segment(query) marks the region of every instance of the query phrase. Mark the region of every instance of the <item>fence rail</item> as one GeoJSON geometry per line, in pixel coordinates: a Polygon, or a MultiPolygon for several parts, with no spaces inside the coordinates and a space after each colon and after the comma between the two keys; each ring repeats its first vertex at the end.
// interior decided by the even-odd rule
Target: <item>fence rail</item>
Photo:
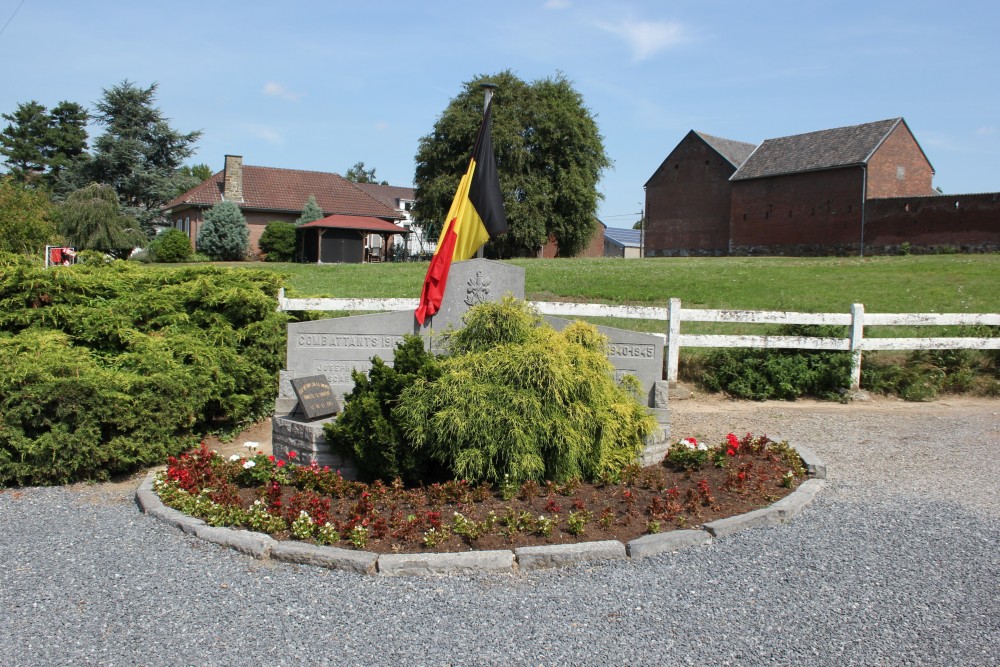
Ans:
{"type": "MultiPolygon", "coordinates": [[[[863,304],[853,304],[849,313],[813,313],[682,308],[680,299],[672,298],[668,308],[556,302],[530,302],[543,314],[567,317],[599,317],[658,320],[667,322],[666,335],[659,334],[666,346],[666,380],[676,383],[680,347],[715,348],[743,347],[848,351],[852,353],[852,388],[859,388],[862,356],[863,351],[888,350],[1000,349],[1000,337],[873,338],[864,336],[864,327],[881,326],[1000,326],[1000,314],[938,313],[866,313],[863,304]],[[850,333],[844,338],[755,335],[681,334],[681,322],[702,322],[748,324],[846,325],[850,333]]],[[[352,299],[318,298],[288,299],[281,288],[278,297],[280,310],[355,311],[391,311],[416,309],[418,299],[352,299]]]]}

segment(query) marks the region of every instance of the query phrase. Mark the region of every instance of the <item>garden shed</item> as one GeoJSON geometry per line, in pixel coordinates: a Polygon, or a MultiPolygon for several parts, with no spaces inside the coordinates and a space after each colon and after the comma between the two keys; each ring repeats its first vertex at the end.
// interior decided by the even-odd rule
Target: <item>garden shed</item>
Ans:
{"type": "Polygon", "coordinates": [[[297,227],[297,260],[304,263],[372,263],[392,260],[390,238],[395,235],[408,235],[410,231],[400,226],[379,218],[362,216],[332,215],[297,227]]]}

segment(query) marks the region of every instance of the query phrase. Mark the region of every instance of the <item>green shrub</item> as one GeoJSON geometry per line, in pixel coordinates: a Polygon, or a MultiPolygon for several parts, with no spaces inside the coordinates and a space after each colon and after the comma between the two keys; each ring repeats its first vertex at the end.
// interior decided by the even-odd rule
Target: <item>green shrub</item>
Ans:
{"type": "Polygon", "coordinates": [[[276,221],[267,224],[259,241],[260,250],[266,254],[266,261],[281,262],[293,261],[296,253],[296,225],[288,222],[276,221]]]}
{"type": "Polygon", "coordinates": [[[198,234],[196,242],[198,252],[203,253],[217,261],[237,261],[245,259],[249,249],[249,228],[238,206],[232,201],[222,201],[214,206],[205,213],[204,221],[198,234]]]}
{"type": "Polygon", "coordinates": [[[360,475],[367,480],[382,479],[391,480],[397,477],[410,484],[434,481],[441,476],[425,452],[418,451],[409,446],[402,434],[397,420],[392,411],[404,389],[418,381],[432,381],[440,375],[440,364],[434,356],[425,351],[423,341],[418,335],[406,336],[394,352],[393,366],[389,366],[377,357],[372,359],[372,367],[367,376],[363,373],[355,371],[352,375],[355,383],[353,390],[345,397],[344,409],[337,419],[324,427],[327,439],[334,451],[354,456],[360,475]]]}
{"type": "Polygon", "coordinates": [[[441,376],[434,380],[415,382],[404,390],[393,413],[413,449],[426,452],[455,478],[472,482],[519,483],[529,479],[563,481],[576,477],[591,480],[615,473],[636,460],[646,436],[656,427],[653,419],[631,393],[613,380],[613,368],[604,353],[581,345],[579,341],[599,342],[592,326],[578,322],[559,333],[546,326],[525,326],[539,317],[526,303],[507,298],[500,303],[485,303],[470,309],[465,318],[466,328],[449,337],[452,355],[441,361],[441,376]]]}
{"type": "Polygon", "coordinates": [[[184,262],[188,261],[193,253],[188,235],[178,229],[168,229],[159,234],[152,242],[149,247],[149,251],[154,261],[166,263],[184,262]]]}
{"type": "Polygon", "coordinates": [[[113,257],[97,250],[85,250],[78,252],[76,258],[76,264],[93,265],[100,265],[109,263],[115,260],[113,257]]]}
{"type": "MultiPolygon", "coordinates": [[[[809,351],[786,349],[727,348],[713,351],[702,362],[703,367],[702,382],[709,391],[722,391],[736,398],[756,400],[778,399],[791,400],[806,395],[824,398],[835,398],[850,385],[851,354],[846,352],[809,351]]],[[[778,329],[778,335],[793,336],[844,337],[843,327],[824,326],[784,325],[778,329]]]]}
{"type": "Polygon", "coordinates": [[[64,483],[84,479],[101,479],[165,461],[165,457],[187,446],[193,436],[241,425],[270,413],[285,349],[285,316],[274,309],[279,279],[269,272],[207,268],[167,269],[145,268],[127,261],[49,271],[28,262],[0,257],[0,362],[6,370],[0,379],[0,485],[64,483]]]}
{"type": "MultiPolygon", "coordinates": [[[[878,393],[895,395],[910,401],[930,401],[945,392],[957,393],[970,392],[994,395],[1000,384],[995,381],[1000,375],[997,364],[997,350],[974,351],[966,350],[918,350],[910,353],[904,360],[872,354],[866,354],[862,368],[861,386],[867,390],[878,393]]],[[[994,334],[991,327],[973,327],[960,331],[961,336],[989,337],[994,334]]]]}

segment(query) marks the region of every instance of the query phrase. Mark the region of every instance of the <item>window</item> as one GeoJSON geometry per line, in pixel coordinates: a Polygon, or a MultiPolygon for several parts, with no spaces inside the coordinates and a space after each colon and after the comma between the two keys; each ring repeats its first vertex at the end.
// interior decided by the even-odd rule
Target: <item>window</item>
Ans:
{"type": "Polygon", "coordinates": [[[897,180],[905,180],[905,166],[897,166],[896,171],[896,176],[897,180]]]}

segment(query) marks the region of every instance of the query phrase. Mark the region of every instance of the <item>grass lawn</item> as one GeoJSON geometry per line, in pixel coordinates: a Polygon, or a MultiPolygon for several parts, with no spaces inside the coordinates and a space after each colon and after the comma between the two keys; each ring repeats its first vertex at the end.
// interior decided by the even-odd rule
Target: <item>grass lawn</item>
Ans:
{"type": "MultiPolygon", "coordinates": [[[[511,260],[526,271],[526,296],[530,300],[666,306],[671,297],[680,298],[686,307],[848,313],[851,303],[863,303],[867,312],[1000,312],[1000,254],[953,255],[881,256],[858,258],[727,257],[723,258],[692,258],[511,260]]],[[[286,273],[288,296],[418,298],[427,267],[425,263],[315,265],[283,263],[233,263],[228,266],[250,267],[286,273]]],[[[655,321],[601,319],[594,322],[644,331],[664,331],[665,323],[655,321]]],[[[736,333],[732,325],[690,324],[683,330],[693,333],[736,333]]],[[[919,333],[880,328],[869,335],[945,335],[941,328],[922,327],[919,333]]]]}

